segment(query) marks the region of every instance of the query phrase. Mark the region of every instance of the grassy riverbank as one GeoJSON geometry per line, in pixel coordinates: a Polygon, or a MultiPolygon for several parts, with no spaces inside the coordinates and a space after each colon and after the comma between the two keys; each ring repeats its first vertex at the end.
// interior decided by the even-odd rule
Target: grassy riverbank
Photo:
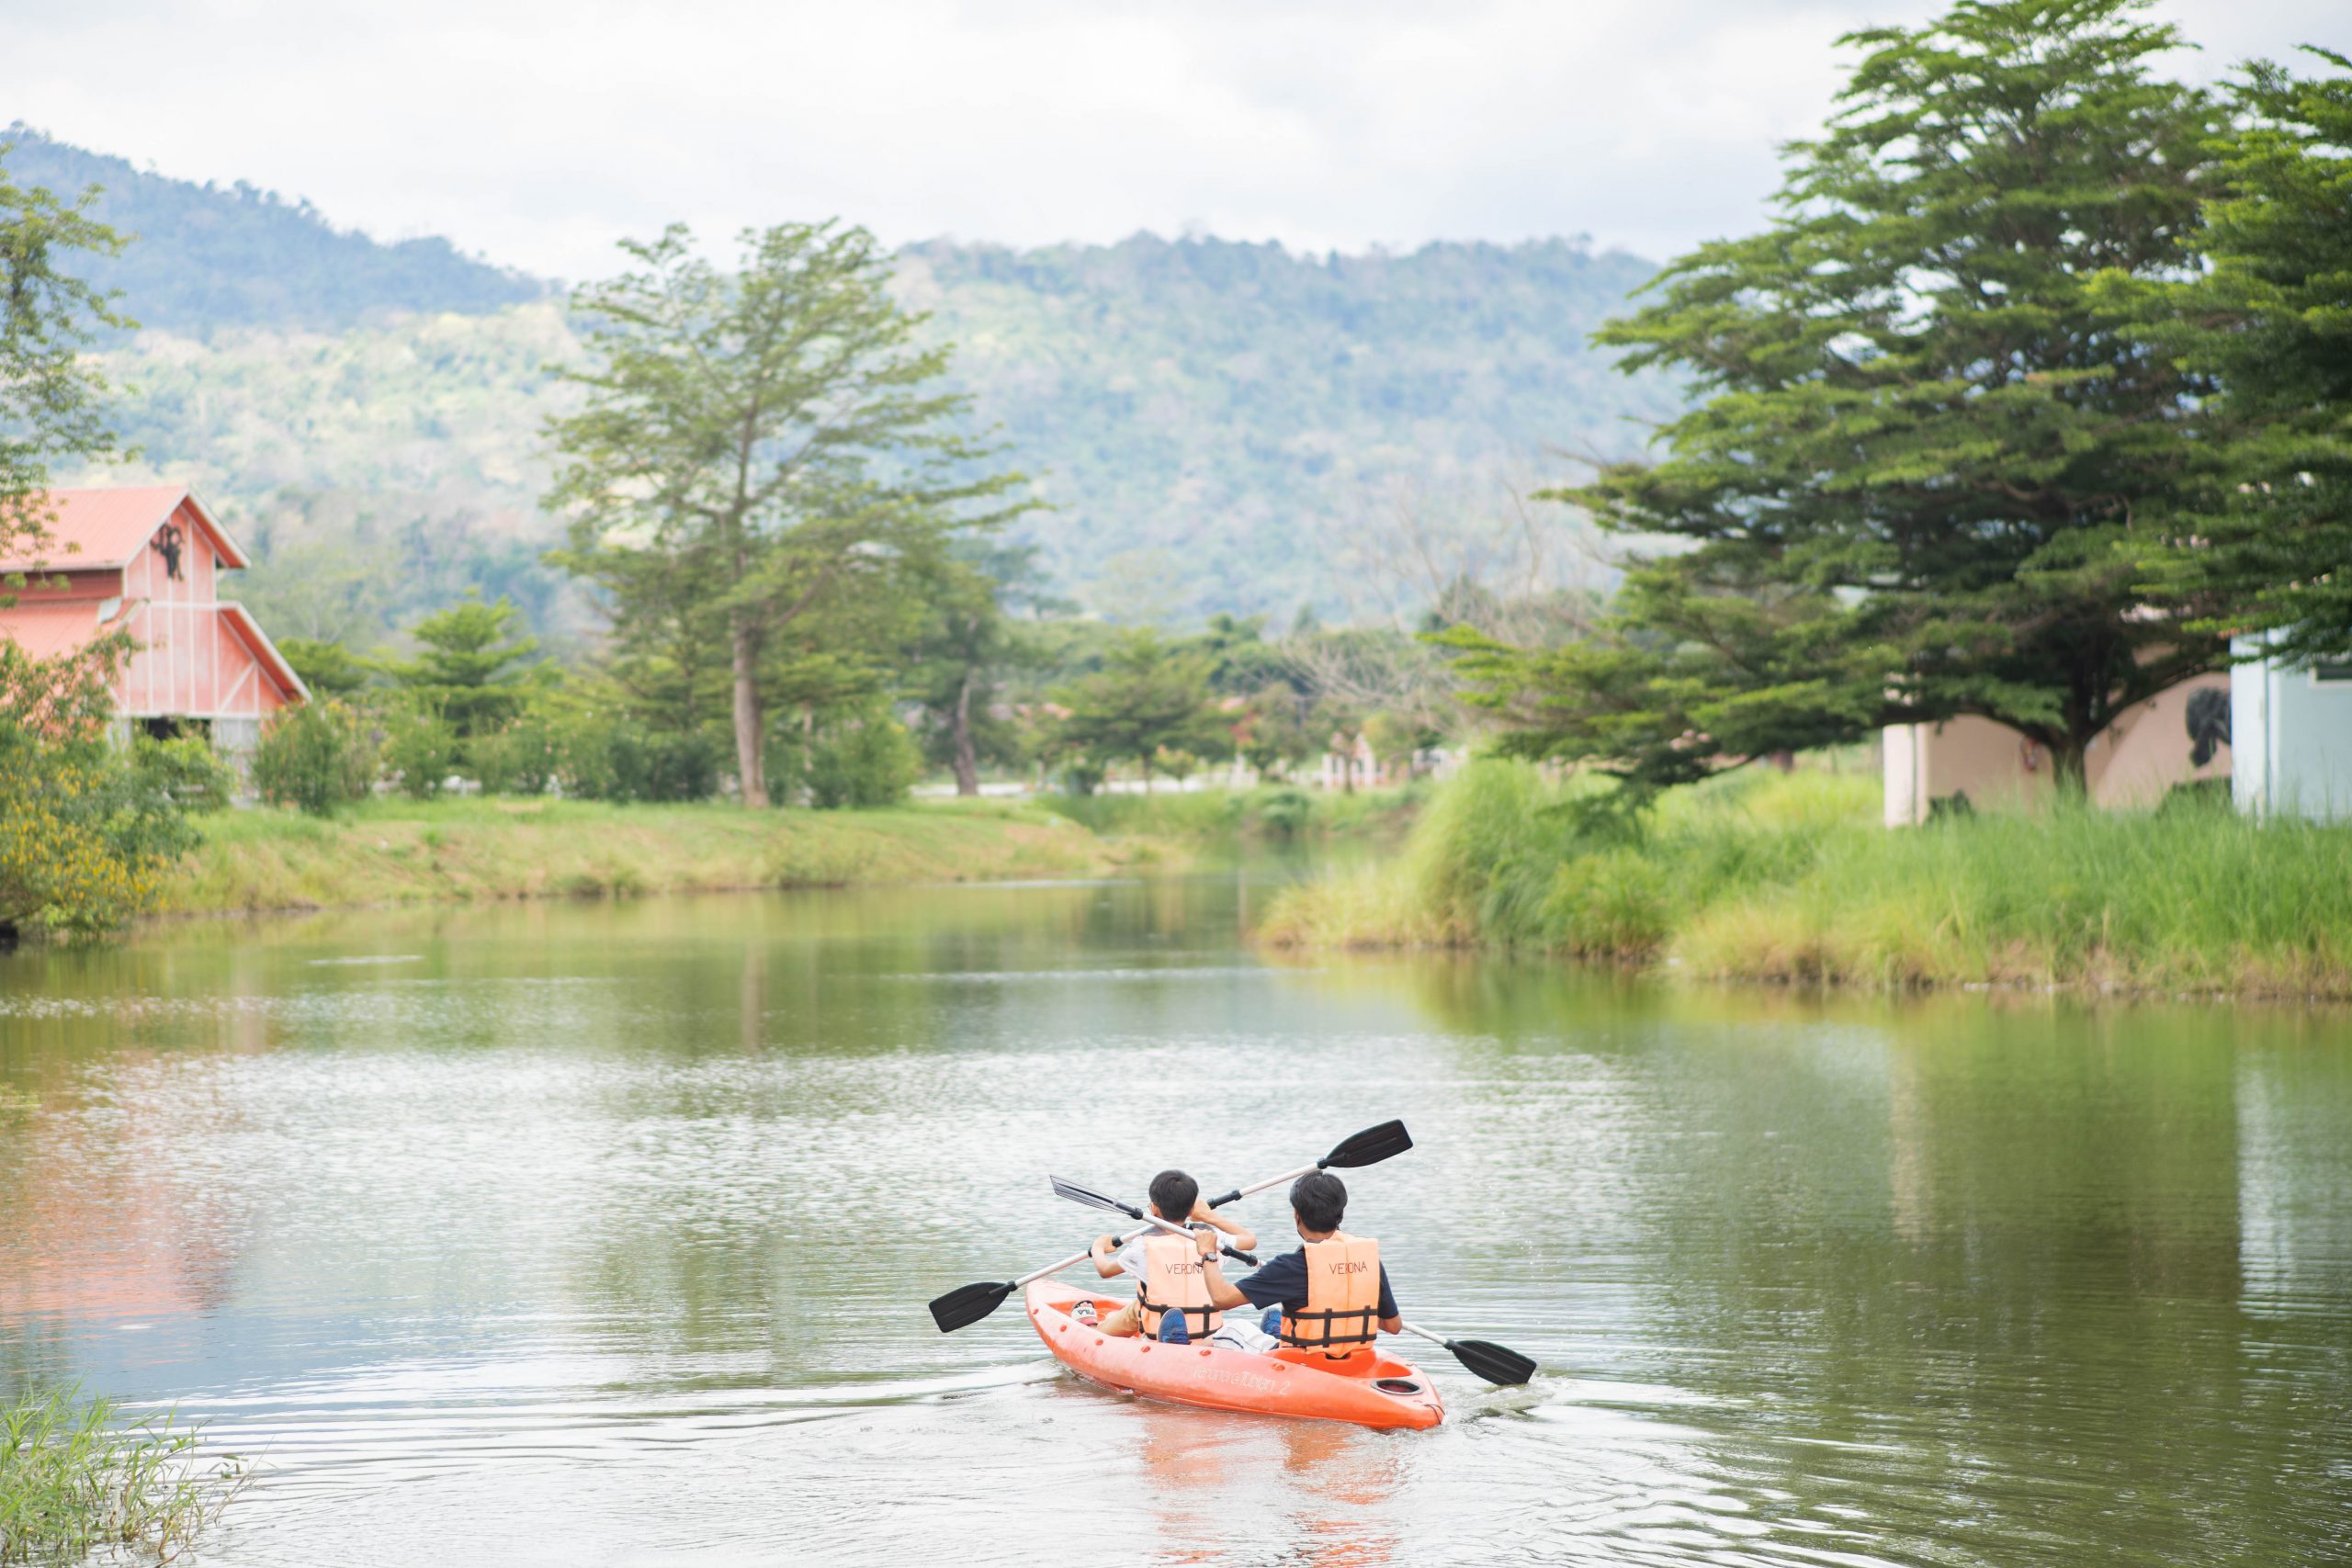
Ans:
{"type": "Polygon", "coordinates": [[[1992,814],[1893,832],[1877,825],[1878,780],[1864,774],[1745,774],[1669,796],[1638,840],[1584,829],[1561,795],[1524,764],[1478,763],[1439,793],[1395,862],[1285,891],[1260,931],[1269,944],[1306,948],[1504,946],[1616,960],[1701,976],[1879,986],[2044,985],[2251,995],[2352,997],[2352,827],[2256,822],[2204,804],[2137,814],[2076,810],[2038,818],[1992,814]]]}
{"type": "Polygon", "coordinates": [[[164,896],[164,913],[198,914],[502,898],[619,896],[638,893],[1085,875],[1159,860],[1164,852],[1148,840],[1112,844],[1082,827],[1031,805],[996,802],[940,803],[875,811],[745,811],[727,805],[628,806],[549,800],[450,799],[424,802],[379,798],[326,820],[270,809],[226,812],[204,820],[204,841],[175,871],[164,896]]]}

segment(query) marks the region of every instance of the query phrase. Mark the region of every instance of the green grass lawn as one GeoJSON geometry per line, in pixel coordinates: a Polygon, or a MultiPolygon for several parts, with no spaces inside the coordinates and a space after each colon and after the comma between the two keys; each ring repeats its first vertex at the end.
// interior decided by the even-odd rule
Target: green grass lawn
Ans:
{"type": "Polygon", "coordinates": [[[1091,874],[1146,857],[1150,845],[1111,846],[1084,828],[1026,803],[983,801],[930,804],[872,811],[745,810],[723,804],[650,806],[478,797],[432,800],[378,799],[324,820],[267,808],[225,812],[204,820],[204,842],[175,872],[163,899],[165,913],[204,913],[492,898],[610,896],[633,893],[1091,874]]]}

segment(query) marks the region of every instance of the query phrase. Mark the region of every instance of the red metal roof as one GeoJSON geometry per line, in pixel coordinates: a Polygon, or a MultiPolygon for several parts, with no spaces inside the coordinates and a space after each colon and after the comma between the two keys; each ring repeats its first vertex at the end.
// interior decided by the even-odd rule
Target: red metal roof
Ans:
{"type": "Polygon", "coordinates": [[[56,490],[47,493],[51,516],[46,522],[49,537],[29,551],[19,546],[0,558],[0,572],[21,572],[40,568],[55,572],[123,567],[131,561],[161,525],[184,503],[209,537],[223,567],[243,568],[249,564],[241,549],[185,485],[56,490]]]}
{"type": "Polygon", "coordinates": [[[234,602],[220,602],[217,611],[227,619],[240,639],[283,689],[300,702],[308,703],[311,697],[305,684],[242,604],[234,602]]]}
{"type": "Polygon", "coordinates": [[[115,612],[107,621],[101,621],[97,613],[101,605],[86,599],[41,601],[26,599],[0,613],[0,633],[17,643],[30,658],[46,659],[76,650],[96,638],[102,631],[120,622],[120,600],[105,601],[115,612]]]}

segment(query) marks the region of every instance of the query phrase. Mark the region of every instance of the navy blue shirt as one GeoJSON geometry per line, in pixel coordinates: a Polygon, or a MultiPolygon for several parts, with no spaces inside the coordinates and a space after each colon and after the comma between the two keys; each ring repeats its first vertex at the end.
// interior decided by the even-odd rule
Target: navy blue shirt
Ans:
{"type": "MultiPolygon", "coordinates": [[[[1253,1305],[1261,1308],[1279,1304],[1287,1312],[1304,1311],[1307,1305],[1308,1281],[1304,1247],[1271,1262],[1236,1283],[1236,1287],[1253,1305]]],[[[1382,1319],[1399,1317],[1385,1263],[1381,1264],[1377,1310],[1382,1319]]]]}

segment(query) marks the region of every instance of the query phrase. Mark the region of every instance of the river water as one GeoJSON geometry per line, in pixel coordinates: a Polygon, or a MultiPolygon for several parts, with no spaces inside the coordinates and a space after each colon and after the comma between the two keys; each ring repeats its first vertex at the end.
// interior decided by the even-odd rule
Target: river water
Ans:
{"type": "MultiPolygon", "coordinates": [[[[107,951],[31,951],[0,967],[0,1389],[55,1378],[210,1416],[212,1438],[265,1467],[196,1559],[218,1565],[1122,1561],[1213,1563],[2314,1563],[2352,1560],[2352,1021],[2345,1013],[1967,997],[1912,1002],[1663,987],[1499,961],[1261,962],[1239,940],[1261,883],[1198,879],[526,906],[183,927],[107,951]],[[1131,1193],[1170,1162],[1221,1188],[1272,1174],[1387,1116],[1405,1117],[1419,1146],[1351,1178],[1351,1227],[1379,1235],[1408,1317],[1537,1356],[1533,1386],[1489,1391],[1426,1345],[1451,1416],[1436,1431],[1402,1435],[1196,1412],[1107,1395],[1058,1372],[1013,1306],[951,1337],[932,1326],[928,1298],[1075,1251],[1097,1226],[1046,1190],[1048,1171],[1131,1193]]],[[[1272,1246],[1286,1210],[1272,1191],[1243,1207],[1272,1246]]]]}

